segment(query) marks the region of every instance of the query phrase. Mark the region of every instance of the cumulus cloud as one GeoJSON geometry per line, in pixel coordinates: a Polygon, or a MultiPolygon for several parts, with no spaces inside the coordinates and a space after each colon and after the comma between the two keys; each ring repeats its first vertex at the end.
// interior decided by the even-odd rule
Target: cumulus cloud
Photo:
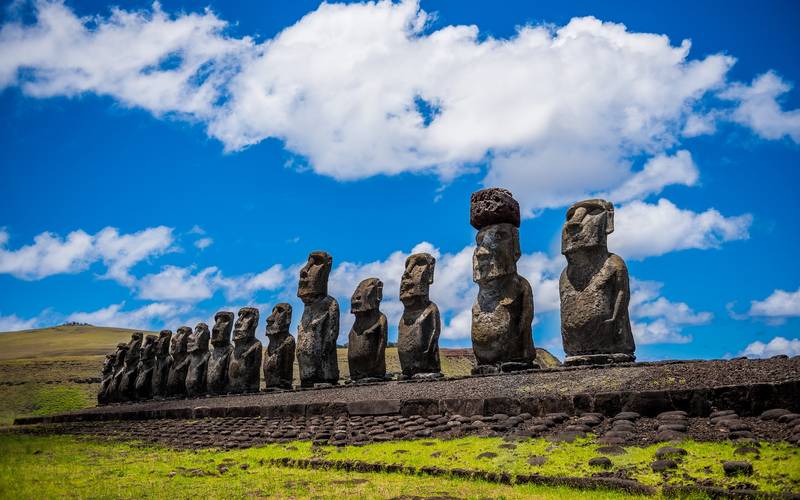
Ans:
{"type": "Polygon", "coordinates": [[[641,199],[653,194],[658,194],[668,185],[679,185],[692,186],[696,184],[699,174],[698,170],[689,152],[685,150],[680,150],[671,156],[665,155],[659,155],[648,160],[644,167],[609,194],[603,196],[616,203],[620,203],[636,199],[641,199]]]}
{"type": "Polygon", "coordinates": [[[738,102],[731,115],[732,120],[750,128],[761,137],[768,139],[778,139],[788,136],[796,143],[800,143],[800,109],[784,111],[778,102],[778,98],[790,90],[791,86],[785,82],[774,72],[770,71],[755,78],[750,85],[735,83],[721,93],[721,97],[738,102]]]}
{"type": "Polygon", "coordinates": [[[744,349],[739,355],[754,358],[767,358],[778,355],[796,356],[800,355],[800,339],[789,339],[780,336],[772,338],[767,344],[760,341],[756,341],[749,344],[744,349]]]}
{"type": "Polygon", "coordinates": [[[39,324],[38,318],[33,318],[27,319],[21,318],[14,314],[5,316],[0,313],[0,332],[9,332],[25,330],[36,328],[39,324]]]}
{"type": "Polygon", "coordinates": [[[658,282],[631,279],[631,297],[629,309],[635,339],[637,343],[642,345],[653,344],[680,344],[692,342],[691,335],[684,334],[682,329],[687,326],[708,324],[713,318],[713,314],[709,312],[696,312],[684,302],[673,302],[661,295],[662,283],[658,282]]]}
{"type": "Polygon", "coordinates": [[[135,309],[124,310],[125,302],[121,302],[90,312],[76,312],[69,315],[67,321],[85,322],[97,326],[146,329],[158,330],[162,328],[174,329],[176,324],[181,324],[179,316],[188,314],[191,307],[185,304],[178,304],[163,302],[157,302],[148,304],[135,309]]]}
{"type": "Polygon", "coordinates": [[[150,10],[132,11],[113,9],[110,17],[79,17],[63,3],[37,1],[34,23],[6,22],[0,29],[0,87],[19,86],[25,94],[36,97],[93,93],[111,96],[125,105],[140,107],[158,116],[169,114],[204,123],[208,132],[232,152],[271,138],[278,138],[316,172],[342,180],[408,172],[431,172],[447,179],[472,170],[477,162],[489,162],[484,183],[514,187],[527,216],[541,208],[560,206],[591,193],[616,191],[624,198],[657,191],[670,182],[691,185],[691,171],[674,160],[678,173],[658,170],[657,162],[683,138],[712,131],[714,110],[698,109],[703,96],[720,93],[742,103],[733,118],[772,139],[781,129],[795,130],[796,111],[783,112],[774,99],[786,89],[768,75],[748,86],[727,84],[726,76],[735,59],[722,53],[692,60],[687,39],[675,45],[664,35],[634,32],[621,25],[589,17],[573,19],[563,26],[522,26],[507,40],[481,35],[477,26],[453,25],[437,27],[415,0],[323,5],[263,43],[226,35],[228,23],[209,11],[168,15],[156,3],[150,10]],[[632,158],[648,158],[657,163],[636,172],[632,158]]]}
{"type": "Polygon", "coordinates": [[[34,237],[33,243],[14,250],[7,249],[9,236],[6,230],[0,230],[0,273],[5,273],[26,280],[36,280],[57,274],[82,272],[95,262],[103,262],[106,267],[106,273],[101,277],[111,279],[130,286],[135,279],[128,272],[136,264],[153,256],[157,256],[172,250],[173,239],[172,228],[160,226],[128,234],[120,234],[116,228],[107,227],[92,236],[82,230],[76,230],[63,237],[46,231],[34,237]]]}
{"type": "Polygon", "coordinates": [[[139,298],[153,300],[168,300],[194,302],[207,299],[213,296],[216,287],[215,283],[219,275],[219,270],[215,267],[208,267],[196,273],[193,272],[193,268],[188,268],[173,266],[164,266],[159,273],[145,275],[137,281],[136,285],[139,290],[139,298]]]}
{"type": "Polygon", "coordinates": [[[251,299],[255,293],[263,290],[270,291],[279,289],[289,278],[289,273],[281,264],[276,264],[265,270],[259,273],[228,277],[218,276],[215,283],[224,290],[226,296],[229,300],[244,299],[251,299]]]}
{"type": "Polygon", "coordinates": [[[661,255],[676,250],[717,248],[724,242],[748,239],[752,216],[748,214],[726,217],[713,208],[700,213],[679,208],[668,200],[662,198],[655,204],[638,201],[631,202],[618,208],[615,213],[615,232],[609,236],[609,249],[628,259],[642,259],[646,257],[661,255]]]}
{"type": "Polygon", "coordinates": [[[762,300],[752,300],[748,311],[744,313],[737,313],[734,309],[735,303],[728,304],[727,308],[731,317],[737,320],[743,320],[749,318],[755,318],[764,320],[773,325],[779,325],[784,323],[788,318],[800,316],[800,288],[796,291],[786,291],[779,289],[774,290],[768,297],[762,300]]]}
{"type": "Polygon", "coordinates": [[[208,237],[204,237],[199,239],[194,242],[195,247],[196,247],[201,250],[203,250],[208,247],[212,245],[214,240],[212,238],[208,237]]]}

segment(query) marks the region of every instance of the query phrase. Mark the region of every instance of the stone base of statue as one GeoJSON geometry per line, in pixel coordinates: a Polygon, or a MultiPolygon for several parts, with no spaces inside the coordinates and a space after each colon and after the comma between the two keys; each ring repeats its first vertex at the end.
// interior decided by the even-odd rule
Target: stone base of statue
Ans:
{"type": "Polygon", "coordinates": [[[440,372],[431,372],[429,373],[418,373],[414,374],[411,378],[413,380],[426,380],[439,379],[445,376],[440,372]]]}
{"type": "Polygon", "coordinates": [[[334,382],[323,382],[313,383],[313,385],[302,385],[301,383],[301,387],[306,388],[312,388],[316,389],[325,388],[330,388],[338,385],[338,381],[334,382]]]}
{"type": "Polygon", "coordinates": [[[484,375],[502,373],[509,373],[521,371],[538,369],[540,368],[539,364],[533,361],[527,362],[505,362],[498,364],[488,364],[475,366],[471,371],[471,375],[484,375]]]}
{"type": "Polygon", "coordinates": [[[635,355],[622,353],[607,353],[605,354],[596,354],[586,355],[566,356],[564,363],[565,366],[575,366],[598,365],[625,363],[635,362],[635,355]]]}

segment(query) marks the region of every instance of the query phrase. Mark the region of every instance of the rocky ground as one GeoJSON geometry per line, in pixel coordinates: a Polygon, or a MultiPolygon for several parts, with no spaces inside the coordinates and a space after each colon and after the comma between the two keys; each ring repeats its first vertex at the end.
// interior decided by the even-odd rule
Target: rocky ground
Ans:
{"type": "Polygon", "coordinates": [[[765,412],[759,417],[740,417],[731,410],[717,410],[707,418],[691,418],[681,411],[664,412],[655,418],[644,418],[633,412],[623,412],[609,418],[597,413],[585,413],[576,417],[557,412],[537,418],[527,413],[511,416],[504,414],[481,416],[439,415],[403,417],[398,415],[376,416],[327,416],[282,418],[220,418],[69,423],[22,427],[16,430],[21,433],[86,435],[98,438],[139,440],[175,448],[243,448],[270,443],[307,440],[319,445],[355,445],[386,441],[436,437],[449,438],[468,436],[500,436],[510,439],[533,437],[545,437],[553,441],[570,441],[590,433],[598,436],[598,441],[608,447],[609,453],[623,445],[641,445],[692,438],[699,441],[735,440],[744,450],[760,441],[786,440],[800,445],[800,415],[783,409],[773,409],[765,412]]]}

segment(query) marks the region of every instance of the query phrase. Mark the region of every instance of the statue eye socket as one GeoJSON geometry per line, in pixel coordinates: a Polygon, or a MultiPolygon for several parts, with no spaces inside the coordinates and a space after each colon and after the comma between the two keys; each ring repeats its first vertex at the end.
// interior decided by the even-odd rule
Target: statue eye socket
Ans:
{"type": "Polygon", "coordinates": [[[588,211],[588,215],[590,215],[594,216],[602,214],[605,211],[600,207],[593,207],[588,211]]]}

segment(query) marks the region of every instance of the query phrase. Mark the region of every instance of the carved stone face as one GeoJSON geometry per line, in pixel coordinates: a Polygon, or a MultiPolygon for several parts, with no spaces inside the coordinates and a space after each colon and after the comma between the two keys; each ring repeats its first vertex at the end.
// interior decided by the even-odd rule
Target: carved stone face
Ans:
{"type": "Polygon", "coordinates": [[[127,344],[123,343],[118,343],[116,350],[116,356],[115,360],[118,367],[122,366],[125,360],[126,355],[129,348],[127,344]]]}
{"type": "Polygon", "coordinates": [[[136,332],[131,335],[131,338],[128,344],[128,349],[126,355],[126,362],[130,364],[134,364],[138,362],[138,358],[140,355],[141,346],[143,334],[142,332],[136,332]]]}
{"type": "Polygon", "coordinates": [[[234,321],[234,313],[227,311],[218,311],[215,316],[215,323],[212,329],[211,338],[211,344],[218,346],[224,346],[229,344],[234,321]]]}
{"type": "Polygon", "coordinates": [[[429,287],[433,282],[435,262],[435,258],[426,253],[411,254],[407,259],[405,265],[405,270],[402,276],[400,287],[400,300],[421,296],[426,298],[429,294],[429,287]]]}
{"type": "Polygon", "coordinates": [[[154,335],[149,335],[145,337],[142,347],[141,358],[148,360],[154,359],[155,355],[158,338],[154,335]]]}
{"type": "Polygon", "coordinates": [[[318,297],[327,295],[327,283],[332,264],[332,257],[325,252],[313,252],[309,254],[307,264],[301,269],[297,295],[301,299],[318,297]]]}
{"type": "Polygon", "coordinates": [[[257,308],[249,307],[244,307],[239,310],[237,319],[234,328],[234,341],[240,341],[255,337],[255,333],[259,318],[259,312],[257,308]]]}
{"type": "Polygon", "coordinates": [[[476,247],[473,257],[473,280],[478,283],[490,281],[507,275],[516,274],[516,262],[520,256],[520,250],[518,229],[510,223],[502,223],[489,226],[480,230],[476,237],[476,247]]]}
{"type": "Polygon", "coordinates": [[[165,356],[169,354],[169,350],[171,345],[172,333],[170,330],[162,330],[159,334],[157,343],[156,350],[158,356],[165,356]]]}
{"type": "Polygon", "coordinates": [[[193,333],[188,336],[187,349],[188,352],[203,351],[208,351],[209,338],[210,334],[207,324],[201,322],[197,324],[193,333]]]}
{"type": "Polygon", "coordinates": [[[280,303],[273,307],[272,314],[267,318],[266,335],[273,335],[282,332],[288,332],[291,323],[292,315],[292,308],[290,304],[286,303],[280,303]]]}
{"type": "Polygon", "coordinates": [[[177,354],[182,354],[187,352],[188,337],[190,336],[192,332],[191,327],[183,326],[178,328],[175,334],[171,339],[170,354],[174,355],[177,354]]]}
{"type": "Polygon", "coordinates": [[[378,309],[382,298],[382,292],[383,284],[378,278],[368,278],[359,283],[351,298],[351,313],[360,313],[378,309]]]}
{"type": "Polygon", "coordinates": [[[579,202],[573,205],[567,212],[566,220],[562,232],[562,254],[567,254],[576,250],[594,247],[607,247],[607,237],[614,229],[614,211],[612,203],[602,200],[594,199],[579,202]]]}
{"type": "Polygon", "coordinates": [[[116,353],[112,354],[106,354],[105,359],[103,366],[102,372],[104,373],[108,373],[112,370],[114,365],[116,362],[116,353]]]}

